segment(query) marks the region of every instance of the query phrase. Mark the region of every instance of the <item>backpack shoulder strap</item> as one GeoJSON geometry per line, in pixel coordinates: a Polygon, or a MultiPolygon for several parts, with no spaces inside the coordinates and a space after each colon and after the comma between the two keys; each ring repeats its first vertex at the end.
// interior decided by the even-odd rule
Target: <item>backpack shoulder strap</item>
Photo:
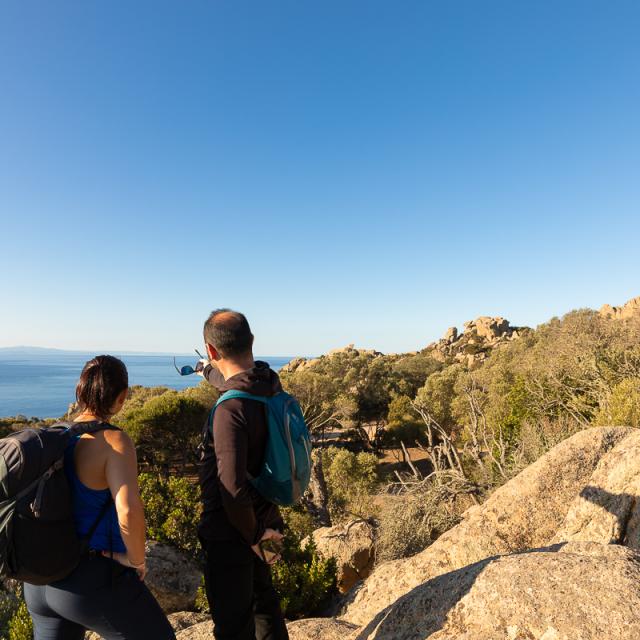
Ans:
{"type": "Polygon", "coordinates": [[[120,428],[105,422],[99,421],[90,421],[88,422],[60,423],[62,425],[68,426],[70,432],[74,435],[92,434],[106,430],[115,430],[120,431],[120,428]]]}
{"type": "Polygon", "coordinates": [[[220,396],[211,410],[208,419],[206,429],[212,432],[214,414],[217,407],[226,400],[237,398],[241,398],[253,400],[260,402],[266,406],[268,405],[268,397],[250,394],[250,393],[238,390],[228,390],[220,396]]]}
{"type": "Polygon", "coordinates": [[[217,407],[218,405],[227,400],[237,398],[241,398],[253,400],[258,401],[264,404],[268,404],[268,399],[266,396],[262,396],[251,394],[247,392],[236,390],[230,390],[221,395],[217,401],[215,406],[217,407]]]}

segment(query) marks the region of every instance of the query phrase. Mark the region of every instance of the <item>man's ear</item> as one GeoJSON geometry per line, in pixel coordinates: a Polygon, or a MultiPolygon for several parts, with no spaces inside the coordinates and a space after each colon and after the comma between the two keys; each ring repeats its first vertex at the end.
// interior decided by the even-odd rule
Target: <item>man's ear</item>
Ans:
{"type": "Polygon", "coordinates": [[[216,349],[211,345],[207,343],[206,348],[207,354],[210,360],[214,361],[218,361],[220,359],[220,355],[216,349]]]}

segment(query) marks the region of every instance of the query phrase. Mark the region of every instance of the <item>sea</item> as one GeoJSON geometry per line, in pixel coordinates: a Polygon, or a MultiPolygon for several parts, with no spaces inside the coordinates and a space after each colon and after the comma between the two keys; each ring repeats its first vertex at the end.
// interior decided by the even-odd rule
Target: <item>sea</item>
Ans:
{"type": "MultiPolygon", "coordinates": [[[[75,386],[85,362],[95,356],[95,353],[67,352],[51,350],[11,349],[0,349],[0,417],[20,415],[41,418],[59,418],[67,412],[69,404],[74,401],[75,386]]],[[[114,354],[124,361],[128,369],[130,385],[155,386],[164,386],[178,390],[197,385],[203,380],[199,375],[180,376],[174,366],[174,356],[170,354],[114,354]]],[[[256,356],[256,359],[267,361],[274,370],[278,370],[293,358],[256,356]]],[[[194,366],[198,358],[195,354],[191,355],[179,354],[175,356],[178,367],[188,364],[194,366]]]]}

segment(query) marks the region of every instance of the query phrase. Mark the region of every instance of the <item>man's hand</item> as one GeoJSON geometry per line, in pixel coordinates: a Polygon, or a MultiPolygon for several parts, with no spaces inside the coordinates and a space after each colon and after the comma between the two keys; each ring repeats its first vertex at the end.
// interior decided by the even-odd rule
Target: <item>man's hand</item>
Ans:
{"type": "Polygon", "coordinates": [[[204,378],[204,371],[206,366],[210,364],[210,361],[205,359],[200,359],[197,363],[195,368],[195,372],[199,375],[204,378]]]}
{"type": "Polygon", "coordinates": [[[276,530],[267,528],[265,531],[260,541],[257,545],[252,546],[253,551],[257,554],[260,559],[266,562],[270,565],[273,565],[281,559],[281,555],[277,555],[269,559],[270,560],[265,559],[264,555],[260,547],[260,543],[266,540],[272,539],[278,541],[282,540],[284,537],[282,533],[276,530]]]}

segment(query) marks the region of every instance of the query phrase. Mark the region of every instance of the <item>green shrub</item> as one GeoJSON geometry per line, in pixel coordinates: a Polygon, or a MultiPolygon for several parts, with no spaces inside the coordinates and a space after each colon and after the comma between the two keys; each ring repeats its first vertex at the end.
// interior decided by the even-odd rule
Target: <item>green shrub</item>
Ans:
{"type": "Polygon", "coordinates": [[[613,389],[607,406],[600,409],[597,416],[596,421],[599,424],[605,424],[617,426],[625,426],[640,427],[640,378],[626,378],[616,385],[613,389]]]}
{"type": "Polygon", "coordinates": [[[0,591],[0,638],[3,640],[7,639],[9,624],[19,606],[20,601],[11,594],[0,591]]]}
{"type": "Polygon", "coordinates": [[[281,507],[280,510],[286,525],[287,529],[300,539],[310,536],[317,527],[311,514],[301,505],[297,505],[292,507],[281,507]]]}
{"type": "Polygon", "coordinates": [[[186,552],[195,557],[199,550],[197,530],[201,507],[198,487],[192,482],[185,478],[173,476],[163,477],[149,473],[142,473],[139,477],[141,495],[144,503],[147,522],[147,533],[150,538],[162,542],[168,543],[186,552]]]}
{"type": "Polygon", "coordinates": [[[464,502],[459,504],[449,498],[435,485],[427,484],[415,492],[398,496],[389,496],[380,513],[376,548],[378,561],[392,560],[407,557],[419,552],[427,547],[441,535],[460,521],[460,514],[469,504],[464,502]]]}
{"type": "Polygon", "coordinates": [[[285,616],[289,619],[295,619],[317,615],[326,607],[335,591],[337,570],[335,559],[321,560],[312,538],[303,549],[300,537],[290,530],[285,533],[283,557],[281,561],[272,566],[273,583],[280,597],[281,605],[285,616]]]}
{"type": "Polygon", "coordinates": [[[387,425],[384,431],[383,438],[383,445],[389,447],[399,447],[401,442],[408,446],[414,446],[415,442],[426,443],[426,436],[425,425],[413,407],[410,398],[406,396],[398,396],[391,401],[387,418],[387,425]]]}
{"type": "Polygon", "coordinates": [[[195,461],[195,453],[208,412],[207,406],[202,403],[197,393],[190,394],[158,388],[156,393],[149,396],[139,393],[113,420],[114,424],[120,426],[129,434],[136,445],[139,459],[150,466],[167,468],[180,461],[184,469],[187,463],[195,461]]]}
{"type": "MultiPolygon", "coordinates": [[[[335,593],[337,569],[334,559],[323,560],[319,557],[313,541],[303,549],[301,545],[301,537],[291,530],[285,533],[283,559],[272,567],[272,575],[273,583],[280,597],[281,606],[285,616],[290,620],[319,614],[335,593]]],[[[209,614],[209,606],[203,579],[196,596],[195,610],[209,614]]]]}
{"type": "Polygon", "coordinates": [[[33,636],[33,626],[31,618],[24,601],[22,601],[9,621],[8,626],[8,631],[7,640],[32,640],[33,636]]]}
{"type": "Polygon", "coordinates": [[[353,516],[367,518],[374,513],[373,495],[377,489],[379,482],[377,474],[377,459],[374,454],[361,452],[356,454],[345,449],[334,447],[330,447],[322,451],[323,459],[323,466],[329,497],[329,508],[332,520],[339,521],[353,516]]]}
{"type": "Polygon", "coordinates": [[[194,608],[197,611],[204,613],[210,613],[209,605],[206,593],[205,585],[203,576],[201,580],[201,583],[197,590],[194,608]]]}

